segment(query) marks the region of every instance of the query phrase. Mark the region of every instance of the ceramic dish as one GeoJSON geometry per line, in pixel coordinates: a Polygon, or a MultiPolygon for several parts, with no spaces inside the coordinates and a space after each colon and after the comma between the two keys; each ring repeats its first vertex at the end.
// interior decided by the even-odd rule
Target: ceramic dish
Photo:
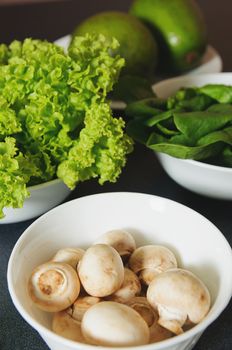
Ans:
{"type": "MultiPolygon", "coordinates": [[[[176,202],[160,197],[138,193],[116,192],[92,195],[73,200],[57,207],[45,214],[34,222],[21,236],[12,251],[8,266],[8,287],[13,303],[23,318],[37,331],[52,350],[76,350],[80,349],[93,350],[120,349],[114,348],[88,345],[68,340],[52,332],[51,327],[51,315],[36,308],[28,296],[27,287],[27,282],[33,268],[50,259],[58,249],[66,247],[77,247],[84,248],[88,247],[103,233],[116,228],[128,230],[134,237],[138,246],[146,244],[159,244],[164,245],[173,251],[177,258],[179,266],[190,270],[202,279],[210,291],[212,303],[210,311],[203,321],[181,335],[156,343],[135,347],[139,350],[191,350],[205,329],[217,318],[228,304],[232,294],[232,250],[221,232],[209,221],[201,215],[191,209],[176,202]]],[[[132,349],[125,346],[121,349],[132,349]]]]}
{"type": "Polygon", "coordinates": [[[59,179],[56,179],[51,181],[41,184],[35,186],[27,187],[30,193],[30,197],[26,199],[22,208],[5,208],[4,211],[5,217],[2,219],[0,219],[0,224],[14,223],[31,219],[40,215],[59,204],[70,194],[71,190],[59,179]]]}
{"type": "MultiPolygon", "coordinates": [[[[198,161],[179,159],[163,153],[156,153],[159,160],[167,174],[175,181],[182,186],[196,193],[210,197],[228,200],[232,200],[232,168],[217,166],[204,163],[198,161]]],[[[166,98],[172,95],[181,87],[202,86],[206,84],[219,84],[232,85],[232,73],[219,73],[217,74],[203,74],[195,76],[184,76],[176,78],[168,79],[154,85],[154,92],[160,97],[166,98]]]]}

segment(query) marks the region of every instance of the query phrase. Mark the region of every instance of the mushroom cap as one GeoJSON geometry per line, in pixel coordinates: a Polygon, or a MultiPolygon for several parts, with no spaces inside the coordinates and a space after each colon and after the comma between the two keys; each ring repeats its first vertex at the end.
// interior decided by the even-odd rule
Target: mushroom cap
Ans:
{"type": "Polygon", "coordinates": [[[183,331],[182,327],[188,319],[192,323],[197,324],[205,317],[209,310],[210,306],[210,295],[208,289],[201,280],[190,271],[176,268],[164,272],[156,276],[150,284],[147,291],[147,296],[148,302],[159,312],[159,324],[176,334],[182,333],[183,331]]]}
{"type": "Polygon", "coordinates": [[[75,341],[79,342],[84,343],[86,342],[82,334],[81,327],[81,323],[72,318],[66,311],[62,311],[55,313],[54,312],[52,323],[52,330],[57,334],[65,338],[75,341]]]}
{"type": "Polygon", "coordinates": [[[149,343],[149,329],[146,323],[138,313],[127,305],[109,301],[103,301],[93,306],[87,310],[83,318],[81,326],[83,334],[88,343],[96,345],[109,346],[130,346],[143,345],[149,343]]]}
{"type": "Polygon", "coordinates": [[[177,267],[177,261],[175,255],[167,248],[163,246],[159,245],[147,245],[138,248],[134,251],[129,260],[129,266],[135,273],[139,274],[139,278],[146,284],[148,285],[154,277],[155,275],[167,270],[168,269],[177,267]]]}
{"type": "Polygon", "coordinates": [[[74,303],[73,303],[71,307],[67,309],[67,313],[74,319],[77,321],[81,322],[85,312],[92,306],[101,301],[101,299],[97,297],[90,296],[86,296],[80,297],[80,295],[74,303]]]}
{"type": "Polygon", "coordinates": [[[105,233],[101,236],[99,238],[95,243],[100,244],[98,243],[106,244],[111,246],[118,251],[119,254],[122,258],[124,260],[130,256],[136,248],[136,244],[134,239],[132,235],[128,232],[124,230],[120,230],[118,229],[116,230],[112,230],[105,233]]]}
{"type": "Polygon", "coordinates": [[[65,263],[70,264],[75,270],[77,267],[77,265],[80,260],[84,254],[85,252],[83,249],[79,248],[65,248],[57,251],[57,252],[52,259],[52,261],[65,263]]]}
{"type": "Polygon", "coordinates": [[[68,264],[57,262],[50,261],[35,268],[32,273],[29,280],[28,285],[28,291],[31,298],[37,307],[45,311],[51,312],[55,312],[63,310],[70,306],[77,298],[79,294],[80,290],[80,282],[76,271],[68,264]]]}
{"type": "Polygon", "coordinates": [[[87,249],[83,257],[78,265],[78,269],[79,277],[81,281],[83,287],[88,294],[92,296],[101,297],[107,296],[113,293],[120,288],[123,282],[124,278],[124,268],[122,260],[120,256],[116,250],[112,247],[108,245],[102,244],[96,244],[87,249]]]}
{"type": "Polygon", "coordinates": [[[141,285],[138,277],[134,272],[127,268],[125,268],[124,271],[124,279],[123,283],[120,288],[109,297],[111,301],[125,302],[129,300],[140,293],[141,289],[141,285]]]}

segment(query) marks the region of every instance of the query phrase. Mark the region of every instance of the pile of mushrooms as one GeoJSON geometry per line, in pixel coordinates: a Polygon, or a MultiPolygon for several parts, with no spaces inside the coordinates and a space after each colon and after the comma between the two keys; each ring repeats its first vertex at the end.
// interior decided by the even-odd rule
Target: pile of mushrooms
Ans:
{"type": "Polygon", "coordinates": [[[28,284],[29,295],[37,307],[45,311],[53,313],[52,329],[56,333],[70,340],[94,345],[109,346],[136,346],[161,341],[182,333],[202,321],[209,311],[210,305],[210,295],[208,289],[200,279],[190,271],[178,267],[175,255],[166,247],[159,245],[147,245],[136,248],[135,240],[129,232],[122,230],[113,230],[104,234],[91,246],[86,250],[79,248],[67,248],[59,250],[50,260],[34,269],[30,277],[28,284]]]}

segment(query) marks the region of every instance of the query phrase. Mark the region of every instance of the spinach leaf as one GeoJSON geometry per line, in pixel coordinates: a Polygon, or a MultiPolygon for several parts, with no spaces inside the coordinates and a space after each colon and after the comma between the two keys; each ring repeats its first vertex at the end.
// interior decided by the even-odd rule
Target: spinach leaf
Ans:
{"type": "Polygon", "coordinates": [[[154,126],[160,122],[171,118],[173,115],[175,111],[176,110],[169,110],[164,112],[158,113],[145,121],[145,123],[146,125],[151,127],[154,126]]]}
{"type": "Polygon", "coordinates": [[[179,105],[180,102],[182,101],[186,101],[190,99],[191,99],[197,95],[197,92],[195,88],[181,88],[172,96],[170,96],[167,100],[167,107],[168,109],[172,109],[179,105]]]}
{"type": "Polygon", "coordinates": [[[225,166],[232,167],[232,147],[230,146],[226,146],[228,147],[225,147],[222,153],[222,161],[225,166]]]}
{"type": "Polygon", "coordinates": [[[208,84],[198,89],[199,91],[199,92],[203,93],[208,96],[216,100],[221,103],[232,103],[232,86],[223,85],[219,84],[208,84]]]}
{"type": "Polygon", "coordinates": [[[143,99],[154,96],[154,94],[152,90],[151,85],[149,81],[143,78],[137,76],[123,75],[125,76],[121,76],[116,84],[112,93],[114,99],[118,99],[124,101],[125,103],[129,103],[138,100],[143,99]]]}
{"type": "Polygon", "coordinates": [[[127,124],[126,129],[127,134],[132,137],[135,141],[139,142],[145,145],[150,134],[150,130],[145,124],[140,121],[142,120],[138,118],[133,120],[132,120],[127,124]]]}
{"type": "Polygon", "coordinates": [[[232,113],[232,104],[226,104],[222,103],[224,104],[214,104],[210,106],[207,110],[207,111],[219,113],[232,113]]]}
{"type": "Polygon", "coordinates": [[[226,126],[230,122],[232,122],[232,113],[216,113],[208,111],[201,112],[196,112],[178,113],[174,113],[174,122],[178,130],[190,138],[195,142],[200,138],[205,135],[214,131],[222,128],[226,126]]]}
{"type": "Polygon", "coordinates": [[[166,139],[162,136],[155,133],[152,133],[148,139],[146,146],[151,149],[157,152],[161,152],[176,157],[176,158],[189,159],[201,160],[209,157],[217,155],[221,150],[223,146],[220,142],[214,142],[200,146],[187,146],[183,144],[177,144],[171,143],[166,139]]]}
{"type": "Polygon", "coordinates": [[[125,110],[125,114],[130,117],[151,116],[156,115],[162,112],[162,111],[166,106],[166,100],[161,99],[154,97],[153,98],[149,98],[141,100],[128,104],[125,110]]]}
{"type": "Polygon", "coordinates": [[[126,112],[130,117],[130,121],[127,126],[127,133],[135,140],[143,144],[147,147],[157,152],[162,152],[178,158],[199,160],[203,161],[216,162],[220,165],[232,166],[232,86],[216,85],[207,85],[200,88],[182,88],[174,95],[165,100],[156,97],[134,102],[134,103],[127,106],[126,112]]]}
{"type": "Polygon", "coordinates": [[[178,103],[177,103],[175,107],[179,107],[187,111],[200,111],[204,110],[210,106],[214,103],[215,103],[215,100],[214,100],[208,96],[203,94],[201,94],[187,100],[183,100],[178,103]]]}

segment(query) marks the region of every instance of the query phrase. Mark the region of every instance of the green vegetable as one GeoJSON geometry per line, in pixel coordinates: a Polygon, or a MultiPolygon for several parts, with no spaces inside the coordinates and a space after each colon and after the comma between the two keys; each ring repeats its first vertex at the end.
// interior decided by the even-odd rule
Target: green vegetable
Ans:
{"type": "Polygon", "coordinates": [[[128,105],[126,109],[126,114],[130,119],[127,126],[127,133],[135,140],[142,143],[154,151],[166,153],[177,158],[202,160],[225,166],[232,166],[232,87],[221,85],[206,85],[200,88],[183,88],[177,91],[175,95],[170,97],[166,100],[162,100],[162,104],[157,104],[158,97],[155,97],[134,102],[128,105]]]}
{"type": "Polygon", "coordinates": [[[136,76],[124,75],[119,78],[119,80],[116,84],[113,91],[113,98],[116,99],[124,101],[126,103],[130,103],[134,101],[151,97],[153,97],[153,93],[150,82],[146,79],[136,76]]]}
{"type": "Polygon", "coordinates": [[[232,86],[229,86],[217,84],[211,84],[207,85],[203,86],[205,87],[199,88],[199,92],[200,92],[214,99],[220,103],[232,103],[232,86]]]}
{"type": "Polygon", "coordinates": [[[29,195],[27,187],[34,184],[38,184],[59,177],[72,189],[80,182],[97,176],[101,185],[106,181],[116,181],[126,161],[127,154],[132,151],[133,141],[124,133],[124,122],[122,118],[113,117],[109,104],[108,95],[117,81],[121,70],[124,65],[124,59],[114,53],[118,46],[118,42],[114,38],[110,41],[105,39],[102,35],[87,35],[83,37],[76,37],[68,53],[64,52],[62,48],[45,41],[27,39],[23,42],[15,41],[8,46],[0,44],[0,216],[3,217],[3,207],[21,207],[24,201],[29,195]]]}
{"type": "Polygon", "coordinates": [[[125,165],[125,155],[131,148],[131,140],[123,135],[124,120],[112,118],[110,107],[106,102],[101,104],[93,104],[86,113],[85,120],[85,126],[81,131],[78,140],[75,141],[66,160],[61,163],[58,168],[58,177],[62,178],[71,189],[77,181],[83,181],[93,177],[99,177],[100,184],[102,184],[109,179],[113,182],[115,182],[121,171],[121,167],[125,165]]]}

